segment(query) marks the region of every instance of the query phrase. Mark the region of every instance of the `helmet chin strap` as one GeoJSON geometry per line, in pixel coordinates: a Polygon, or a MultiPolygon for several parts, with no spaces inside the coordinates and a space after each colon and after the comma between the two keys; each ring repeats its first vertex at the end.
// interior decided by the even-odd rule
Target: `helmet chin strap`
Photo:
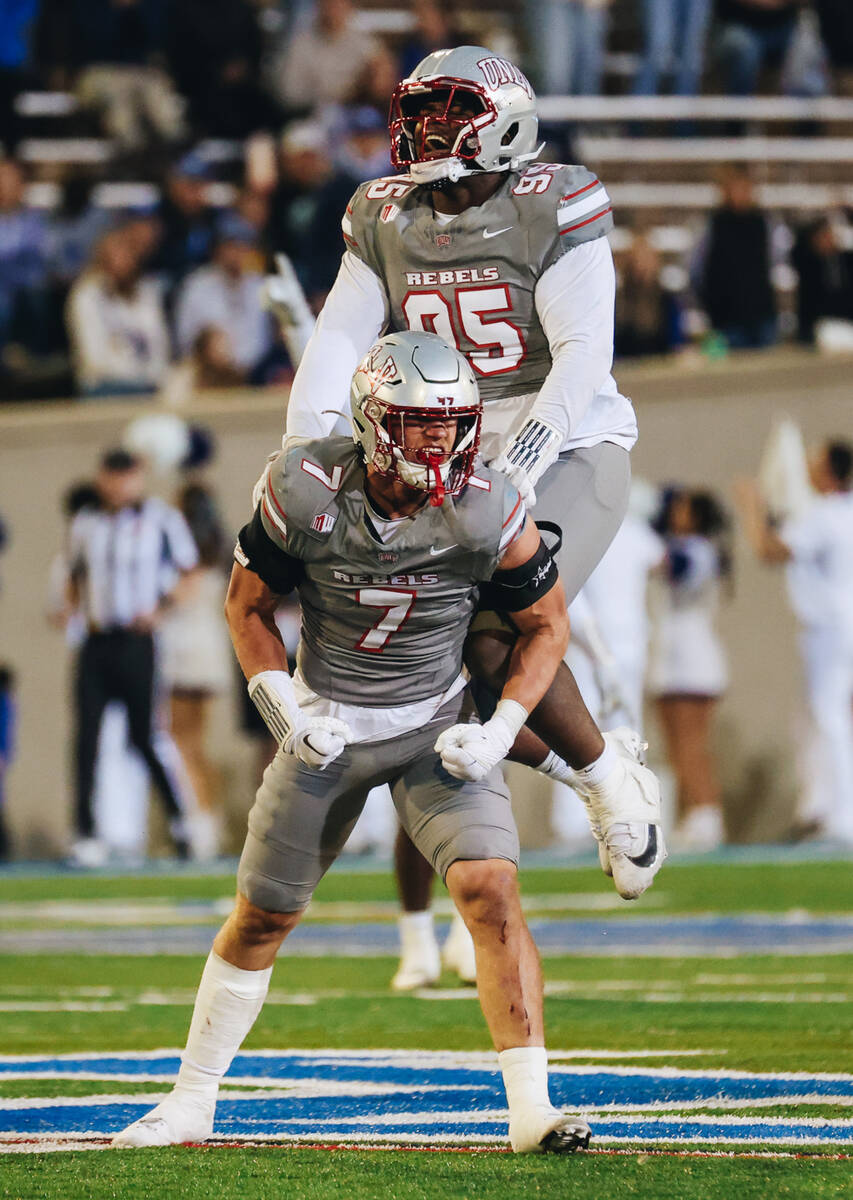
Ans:
{"type": "Polygon", "coordinates": [[[539,157],[545,145],[544,141],[533,151],[515,156],[507,162],[485,169],[475,164],[469,167],[458,155],[452,155],[445,158],[435,159],[420,163],[414,162],[408,165],[408,174],[417,184],[433,186],[434,190],[440,190],[442,186],[456,182],[464,177],[479,174],[513,170],[539,157]]]}

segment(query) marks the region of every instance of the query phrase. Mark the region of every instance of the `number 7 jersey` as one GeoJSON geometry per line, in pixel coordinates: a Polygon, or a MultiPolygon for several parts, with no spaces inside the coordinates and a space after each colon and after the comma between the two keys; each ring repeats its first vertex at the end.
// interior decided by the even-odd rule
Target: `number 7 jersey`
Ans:
{"type": "Polygon", "coordinates": [[[502,556],[525,526],[526,507],[506,477],[479,463],[465,490],[436,507],[426,504],[410,518],[402,519],[383,541],[364,491],[365,473],[360,454],[350,439],[333,438],[289,443],[267,471],[258,515],[278,561],[297,587],[302,610],[302,634],[297,657],[302,677],[314,692],[333,701],[367,707],[392,707],[410,704],[441,694],[457,680],[462,667],[462,648],[478,598],[477,585],[491,578],[502,556]]]}
{"type": "Polygon", "coordinates": [[[353,198],[342,221],[345,245],[381,279],[388,295],[391,328],[433,331],[466,354],[474,368],[484,402],[536,392],[552,366],[548,342],[536,311],[534,293],[540,276],[576,245],[602,237],[612,228],[611,204],[604,186],[584,167],[536,163],[522,172],[509,172],[498,191],[483,204],[466,210],[445,223],[433,210],[430,191],[402,175],[363,183],[353,198]]]}

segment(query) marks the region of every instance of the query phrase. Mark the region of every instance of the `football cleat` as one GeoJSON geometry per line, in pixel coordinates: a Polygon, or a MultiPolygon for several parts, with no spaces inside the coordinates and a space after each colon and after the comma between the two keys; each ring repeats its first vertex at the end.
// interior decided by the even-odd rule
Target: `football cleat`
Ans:
{"type": "Polygon", "coordinates": [[[617,891],[623,899],[636,899],[649,887],[667,855],[661,822],[661,808],[659,784],[654,774],[644,764],[642,755],[645,745],[636,732],[623,727],[604,734],[605,742],[616,752],[617,762],[610,774],[599,784],[592,786],[572,783],[587,810],[592,831],[598,845],[599,860],[605,874],[612,877],[617,891]]]}
{"type": "Polygon", "coordinates": [[[590,1127],[579,1118],[549,1107],[530,1110],[510,1121],[509,1136],[513,1152],[518,1153],[569,1153],[588,1148],[591,1132],[590,1127]]]}
{"type": "Polygon", "coordinates": [[[113,1137],[111,1145],[116,1148],[140,1148],[204,1142],[212,1135],[215,1104],[203,1105],[178,1096],[173,1092],[150,1112],[113,1137]]]}

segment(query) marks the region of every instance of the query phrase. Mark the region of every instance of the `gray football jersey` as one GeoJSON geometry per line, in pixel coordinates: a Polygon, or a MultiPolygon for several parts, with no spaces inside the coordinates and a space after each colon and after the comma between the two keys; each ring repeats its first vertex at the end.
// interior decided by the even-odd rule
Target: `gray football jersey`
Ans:
{"type": "Polygon", "coordinates": [[[371,530],[370,513],[364,493],[364,469],[354,443],[341,437],[287,445],[268,471],[260,509],[264,528],[275,545],[302,563],[298,592],[302,608],[302,634],[297,660],[306,682],[316,693],[337,701],[372,707],[394,707],[437,695],[447,689],[461,671],[463,642],[476,604],[478,583],[490,579],[503,552],[523,526],[526,514],[519,494],[503,475],[480,464],[463,492],[435,508],[427,504],[399,527],[384,545],[371,530]]]}
{"type": "Polygon", "coordinates": [[[509,172],[498,191],[482,205],[464,211],[446,225],[437,221],[428,190],[404,175],[373,180],[359,186],[342,221],[345,245],[382,279],[390,301],[390,330],[412,329],[436,332],[465,353],[474,367],[484,402],[537,391],[552,366],[548,343],[535,309],[534,292],[539,277],[573,247],[604,236],[612,227],[611,204],[604,186],[586,167],[535,163],[523,171],[509,172]]]}

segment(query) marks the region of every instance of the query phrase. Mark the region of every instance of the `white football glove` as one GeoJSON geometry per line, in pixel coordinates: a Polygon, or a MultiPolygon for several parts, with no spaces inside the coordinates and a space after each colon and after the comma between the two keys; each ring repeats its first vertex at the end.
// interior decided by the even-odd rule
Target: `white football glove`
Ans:
{"type": "Polygon", "coordinates": [[[248,691],[253,702],[283,752],[295,755],[305,766],[322,771],[341,754],[347,745],[353,741],[353,735],[346,722],[330,717],[306,717],[299,708],[290,675],[286,671],[270,670],[257,673],[248,681],[248,691]]]}
{"type": "Polygon", "coordinates": [[[442,763],[447,772],[458,779],[476,782],[483,778],[507,755],[529,714],[523,706],[512,700],[503,700],[498,703],[494,716],[483,724],[458,724],[442,732],[435,743],[434,750],[440,754],[442,763]]]}
{"type": "Polygon", "coordinates": [[[503,472],[518,491],[526,506],[532,508],[536,502],[535,485],[557,456],[562,437],[556,429],[537,418],[531,417],[524,424],[518,433],[489,465],[494,469],[503,472]]]}
{"type": "Polygon", "coordinates": [[[265,276],[261,296],[263,307],[272,312],[284,326],[297,327],[306,322],[313,326],[314,319],[303,290],[290,259],[282,253],[275,255],[276,274],[265,276]]]}

